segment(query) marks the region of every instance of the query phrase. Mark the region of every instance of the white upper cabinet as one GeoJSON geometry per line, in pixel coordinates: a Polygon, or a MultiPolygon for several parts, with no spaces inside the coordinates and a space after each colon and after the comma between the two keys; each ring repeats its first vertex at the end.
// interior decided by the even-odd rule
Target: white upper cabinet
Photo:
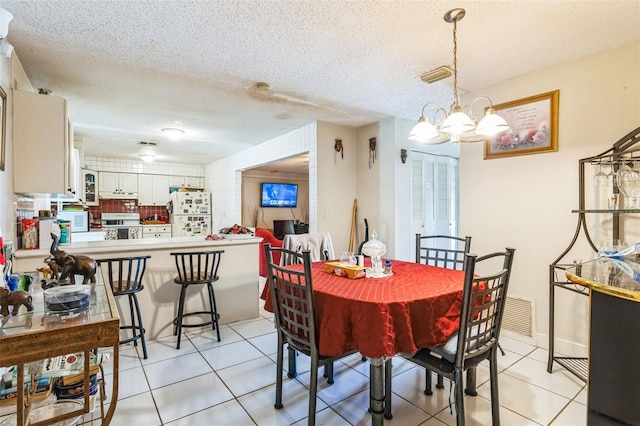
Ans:
{"type": "Polygon", "coordinates": [[[139,191],[138,204],[142,206],[165,206],[169,200],[169,176],[165,175],[159,175],[139,174],[138,177],[139,191]]]}
{"type": "Polygon", "coordinates": [[[169,182],[169,186],[175,188],[181,188],[200,189],[204,188],[204,179],[200,177],[180,176],[170,176],[169,182]]]}
{"type": "Polygon", "coordinates": [[[14,192],[28,194],[53,194],[70,199],[76,199],[77,168],[74,163],[74,155],[73,130],[68,115],[66,100],[60,97],[29,92],[13,90],[13,108],[14,192]]]}
{"type": "Polygon", "coordinates": [[[99,172],[99,197],[106,199],[138,199],[138,175],[134,173],[99,172]]]}

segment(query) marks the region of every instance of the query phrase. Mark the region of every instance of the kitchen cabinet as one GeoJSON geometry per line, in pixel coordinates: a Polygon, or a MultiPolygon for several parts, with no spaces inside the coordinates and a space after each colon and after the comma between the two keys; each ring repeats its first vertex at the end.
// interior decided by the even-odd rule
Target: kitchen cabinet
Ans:
{"type": "Polygon", "coordinates": [[[200,177],[180,176],[171,176],[169,182],[169,186],[173,188],[181,188],[200,189],[204,189],[204,179],[200,177]]]}
{"type": "Polygon", "coordinates": [[[77,196],[77,170],[74,159],[73,128],[68,116],[67,103],[64,98],[37,93],[13,90],[13,120],[14,192],[21,194],[55,194],[67,200],[75,200],[77,196]]]}
{"type": "Polygon", "coordinates": [[[99,204],[98,193],[98,172],[91,170],[84,170],[82,182],[84,191],[83,199],[86,205],[92,206],[96,206],[99,204]]]}
{"type": "Polygon", "coordinates": [[[165,225],[143,225],[143,239],[160,238],[171,238],[171,227],[170,223],[165,225]]]}
{"type": "Polygon", "coordinates": [[[143,206],[165,206],[169,200],[169,175],[159,175],[139,174],[138,177],[139,195],[138,200],[138,205],[143,206]]]}
{"type": "Polygon", "coordinates": [[[106,199],[138,199],[138,175],[134,173],[99,172],[99,197],[106,199]]]}

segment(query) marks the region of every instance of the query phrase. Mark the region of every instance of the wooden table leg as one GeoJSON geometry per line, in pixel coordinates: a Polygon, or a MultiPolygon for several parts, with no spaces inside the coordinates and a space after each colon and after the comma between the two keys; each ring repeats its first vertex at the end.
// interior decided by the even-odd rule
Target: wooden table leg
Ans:
{"type": "Polygon", "coordinates": [[[113,358],[112,391],[110,404],[106,415],[103,421],[103,426],[108,426],[110,423],[114,414],[116,408],[118,396],[118,389],[119,367],[119,343],[116,343],[113,347],[113,358]]]}

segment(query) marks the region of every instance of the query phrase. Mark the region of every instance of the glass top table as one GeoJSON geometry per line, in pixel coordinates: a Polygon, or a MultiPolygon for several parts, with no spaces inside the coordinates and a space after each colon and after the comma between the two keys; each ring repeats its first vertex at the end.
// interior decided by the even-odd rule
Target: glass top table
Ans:
{"type": "MultiPolygon", "coordinates": [[[[44,292],[35,281],[30,291],[34,308],[33,312],[27,312],[25,307],[21,307],[17,314],[0,318],[0,367],[18,366],[17,425],[26,424],[25,408],[25,396],[23,391],[24,375],[24,364],[71,353],[85,353],[85,381],[89,380],[88,367],[90,351],[97,348],[113,347],[113,367],[111,403],[102,424],[109,424],[115,410],[117,398],[119,349],[119,340],[120,336],[118,311],[110,288],[105,286],[102,274],[98,271],[95,284],[75,284],[90,289],[89,307],[83,311],[68,315],[50,314],[45,311],[44,292]]],[[[85,407],[63,417],[70,418],[72,414],[80,415],[89,411],[89,393],[85,391],[85,407]]],[[[54,423],[53,420],[42,424],[54,423]]]]}
{"type": "Polygon", "coordinates": [[[625,257],[617,258],[602,257],[580,264],[571,267],[566,270],[566,275],[569,280],[575,283],[589,287],[591,290],[617,297],[633,301],[640,302],[640,258],[634,257],[625,257]]]}

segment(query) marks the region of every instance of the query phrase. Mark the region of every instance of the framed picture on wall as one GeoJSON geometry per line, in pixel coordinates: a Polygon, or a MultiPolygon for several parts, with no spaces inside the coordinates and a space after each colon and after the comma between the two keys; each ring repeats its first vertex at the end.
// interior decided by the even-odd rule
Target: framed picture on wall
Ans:
{"type": "Polygon", "coordinates": [[[557,151],[558,147],[558,118],[559,90],[541,94],[493,106],[497,114],[504,118],[510,126],[510,130],[500,133],[485,140],[484,151],[484,159],[489,159],[557,151]]]}
{"type": "Polygon", "coordinates": [[[5,91],[0,86],[0,126],[0,171],[4,171],[5,167],[5,152],[6,148],[5,146],[7,142],[6,139],[6,107],[7,97],[5,91]]]}

